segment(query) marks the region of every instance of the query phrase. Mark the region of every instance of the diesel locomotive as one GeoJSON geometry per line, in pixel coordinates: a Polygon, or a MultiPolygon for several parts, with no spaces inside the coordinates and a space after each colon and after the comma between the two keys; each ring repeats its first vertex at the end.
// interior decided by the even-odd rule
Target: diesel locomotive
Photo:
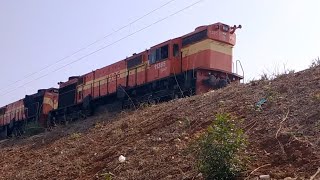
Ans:
{"type": "Polygon", "coordinates": [[[111,111],[127,108],[136,107],[143,103],[156,103],[182,97],[190,96],[203,93],[213,89],[222,88],[233,82],[239,82],[244,77],[236,73],[232,56],[232,51],[236,41],[236,36],[235,31],[242,26],[231,26],[221,23],[217,23],[198,27],[192,32],[183,36],[168,40],[152,47],[142,52],[135,53],[131,56],[104,67],[80,76],[69,77],[68,81],[59,83],[59,89],[54,88],[39,90],[35,95],[27,96],[21,100],[0,108],[0,131],[3,136],[11,136],[12,134],[23,133],[25,125],[30,122],[34,121],[44,127],[51,126],[58,121],[66,121],[77,118],[92,115],[96,107],[104,105],[111,111]]]}

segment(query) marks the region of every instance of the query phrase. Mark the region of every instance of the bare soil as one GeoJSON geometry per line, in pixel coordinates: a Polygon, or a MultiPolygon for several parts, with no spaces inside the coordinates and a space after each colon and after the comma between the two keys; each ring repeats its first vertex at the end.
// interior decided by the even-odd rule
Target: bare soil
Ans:
{"type": "Polygon", "coordinates": [[[229,113],[240,122],[239,126],[245,130],[249,143],[246,154],[250,157],[248,170],[243,174],[247,177],[253,178],[259,175],[268,174],[275,179],[282,179],[288,177],[303,179],[308,179],[314,174],[320,166],[320,66],[300,72],[284,75],[270,81],[256,81],[245,84],[235,84],[223,89],[196,96],[176,100],[139,109],[135,111],[112,114],[105,112],[86,120],[76,122],[63,127],[58,127],[50,131],[33,137],[5,140],[0,143],[0,179],[105,179],[107,175],[111,175],[114,179],[203,179],[196,168],[196,162],[190,147],[206,129],[217,113],[229,113]],[[124,163],[120,163],[118,158],[121,154],[127,158],[124,163]],[[256,103],[263,99],[267,100],[259,107],[256,103]]]}

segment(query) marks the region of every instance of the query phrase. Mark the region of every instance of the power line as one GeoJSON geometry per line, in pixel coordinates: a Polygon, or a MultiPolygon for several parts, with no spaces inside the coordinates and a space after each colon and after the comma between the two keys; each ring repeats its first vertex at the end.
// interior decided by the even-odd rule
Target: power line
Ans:
{"type": "Polygon", "coordinates": [[[10,91],[8,91],[0,95],[1,96],[8,94],[22,87],[35,81],[43,78],[51,74],[52,73],[59,71],[59,70],[64,68],[79,61],[100,51],[115,44],[136,34],[146,29],[167,19],[188,9],[196,5],[205,0],[199,0],[194,3],[183,8],[165,17],[150,24],[132,33],[117,40],[96,50],[75,60],[54,70],[37,78],[30,81],[10,91]]]}
{"type": "Polygon", "coordinates": [[[107,38],[124,29],[139,21],[144,18],[157,11],[175,1],[177,0],[171,0],[156,8],[140,17],[136,19],[114,31],[95,41],[94,41],[86,46],[63,58],[58,60],[53,63],[46,66],[37,71],[34,72],[27,75],[21,79],[15,81],[11,84],[4,88],[1,88],[0,91],[7,89],[20,82],[24,80],[49,68],[56,64],[65,60],[88,48],[107,38]]]}

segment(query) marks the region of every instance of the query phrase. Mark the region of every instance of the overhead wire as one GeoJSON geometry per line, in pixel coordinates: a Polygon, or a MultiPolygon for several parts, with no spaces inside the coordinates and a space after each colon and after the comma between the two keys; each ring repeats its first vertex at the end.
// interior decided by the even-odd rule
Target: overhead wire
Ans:
{"type": "Polygon", "coordinates": [[[22,87],[35,81],[43,78],[66,67],[70,65],[80,61],[85,58],[94,54],[100,51],[117,43],[134,35],[144,30],[149,28],[154,25],[159,23],[165,20],[190,8],[206,0],[199,0],[195,2],[173,13],[148,25],[121,38],[96,50],[79,58],[64,65],[52,71],[28,82],[21,85],[12,90],[6,92],[2,94],[0,94],[0,96],[3,96],[12,92],[22,87]]]}
{"type": "Polygon", "coordinates": [[[138,18],[125,25],[106,35],[92,42],[86,46],[60,59],[51,64],[48,65],[44,67],[39,70],[29,74],[24,77],[20,79],[15,81],[4,88],[1,88],[0,91],[7,89],[20,82],[28,78],[34,76],[32,75],[38,74],[43,71],[65,60],[94,45],[102,41],[120,31],[123,30],[128,27],[153,13],[172,3],[177,0],[171,0],[154,9],[145,14],[138,18]]]}

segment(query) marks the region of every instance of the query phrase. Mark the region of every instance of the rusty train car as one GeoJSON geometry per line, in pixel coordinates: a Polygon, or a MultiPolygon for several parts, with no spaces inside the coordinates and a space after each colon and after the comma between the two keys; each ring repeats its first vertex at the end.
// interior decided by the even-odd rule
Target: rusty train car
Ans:
{"type": "Polygon", "coordinates": [[[19,131],[25,122],[32,121],[36,121],[44,127],[52,125],[58,120],[67,121],[71,119],[92,115],[96,107],[104,104],[108,110],[113,111],[125,108],[135,107],[142,103],[154,103],[171,100],[171,99],[199,94],[206,92],[212,89],[221,88],[232,82],[239,82],[243,77],[233,72],[232,50],[236,42],[236,36],[235,31],[242,26],[231,26],[221,23],[216,23],[211,25],[201,26],[190,33],[158,44],[145,51],[133,54],[132,56],[83,75],[70,77],[67,82],[59,82],[59,89],[53,89],[41,90],[36,94],[6,106],[0,109],[0,131],[5,133],[10,136],[15,129],[19,131]]]}
{"type": "Polygon", "coordinates": [[[26,129],[24,128],[31,123],[40,125],[42,127],[47,127],[47,121],[50,110],[51,111],[58,108],[58,89],[51,88],[49,89],[44,89],[38,90],[38,92],[32,95],[27,95],[22,99],[18,101],[12,103],[0,108],[0,138],[10,137],[14,135],[18,136],[24,133],[26,129]]]}

